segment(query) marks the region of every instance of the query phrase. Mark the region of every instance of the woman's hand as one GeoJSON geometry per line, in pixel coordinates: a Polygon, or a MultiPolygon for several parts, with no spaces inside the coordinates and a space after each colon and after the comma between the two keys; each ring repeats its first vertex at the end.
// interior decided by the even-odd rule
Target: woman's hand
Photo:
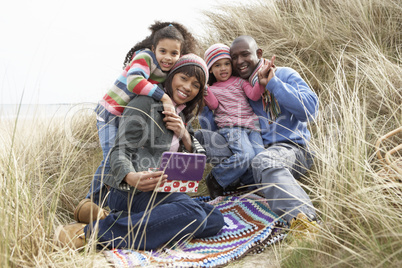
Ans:
{"type": "Polygon", "coordinates": [[[181,117],[174,112],[169,111],[165,111],[163,112],[162,112],[165,116],[163,120],[165,123],[166,128],[173,131],[177,137],[178,136],[180,139],[185,135],[186,131],[188,133],[184,124],[181,117]]]}
{"type": "Polygon", "coordinates": [[[192,150],[192,139],[183,122],[181,117],[175,113],[173,112],[169,112],[165,111],[162,113],[166,116],[163,120],[165,123],[166,128],[173,131],[178,138],[181,139],[187,151],[191,152],[192,150]]]}
{"type": "Polygon", "coordinates": [[[163,171],[151,172],[145,171],[141,171],[143,172],[132,172],[128,173],[124,179],[125,182],[143,192],[152,191],[159,185],[167,181],[167,175],[163,175],[163,171]]]}
{"type": "Polygon", "coordinates": [[[275,75],[276,68],[275,63],[275,55],[274,55],[268,63],[264,64],[258,72],[259,83],[264,86],[264,89],[268,83],[275,75]]]}

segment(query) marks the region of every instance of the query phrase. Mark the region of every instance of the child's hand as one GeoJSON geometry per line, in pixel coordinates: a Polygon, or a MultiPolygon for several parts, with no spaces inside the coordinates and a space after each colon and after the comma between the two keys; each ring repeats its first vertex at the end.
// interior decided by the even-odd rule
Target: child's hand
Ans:
{"type": "Polygon", "coordinates": [[[165,93],[162,97],[161,100],[163,104],[164,111],[170,112],[174,112],[175,110],[173,103],[170,97],[165,93]]]}
{"type": "Polygon", "coordinates": [[[163,175],[163,171],[151,172],[145,171],[141,171],[143,172],[132,172],[128,173],[124,179],[128,184],[134,187],[143,192],[152,191],[159,185],[167,181],[167,175],[163,175]]]}
{"type": "Polygon", "coordinates": [[[204,98],[206,96],[208,96],[208,91],[209,85],[207,84],[204,88],[203,93],[204,98]]]}

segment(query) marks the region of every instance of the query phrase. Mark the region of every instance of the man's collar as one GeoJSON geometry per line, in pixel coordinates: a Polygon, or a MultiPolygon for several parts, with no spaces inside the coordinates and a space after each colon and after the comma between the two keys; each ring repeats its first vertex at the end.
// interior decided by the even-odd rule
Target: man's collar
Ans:
{"type": "Polygon", "coordinates": [[[248,80],[251,85],[254,86],[256,82],[257,84],[258,82],[258,72],[259,70],[262,66],[266,60],[267,59],[261,58],[258,63],[256,67],[250,76],[248,80]]]}

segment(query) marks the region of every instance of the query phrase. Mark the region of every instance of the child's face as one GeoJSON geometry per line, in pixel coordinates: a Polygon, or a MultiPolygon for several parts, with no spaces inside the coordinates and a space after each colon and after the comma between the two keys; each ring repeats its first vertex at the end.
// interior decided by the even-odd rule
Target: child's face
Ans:
{"type": "Polygon", "coordinates": [[[215,77],[218,82],[222,81],[222,82],[227,80],[231,77],[232,73],[232,67],[230,59],[228,59],[224,58],[226,59],[221,59],[215,62],[212,66],[210,70],[210,71],[215,77]]]}
{"type": "Polygon", "coordinates": [[[189,76],[184,73],[179,72],[175,74],[172,80],[172,100],[177,104],[183,104],[188,102],[192,100],[196,97],[200,90],[201,85],[195,76],[189,76]]]}
{"type": "Polygon", "coordinates": [[[153,47],[153,51],[156,57],[158,63],[163,71],[170,71],[173,66],[179,58],[180,57],[181,43],[180,41],[171,39],[161,39],[158,43],[156,47],[153,47]]]}

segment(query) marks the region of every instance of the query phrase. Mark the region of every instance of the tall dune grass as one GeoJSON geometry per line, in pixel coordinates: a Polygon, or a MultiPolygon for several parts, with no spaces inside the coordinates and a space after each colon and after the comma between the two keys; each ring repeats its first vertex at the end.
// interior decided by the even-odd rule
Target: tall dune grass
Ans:
{"type": "MultiPolygon", "coordinates": [[[[73,209],[79,200],[85,195],[94,171],[99,164],[101,155],[93,145],[97,140],[96,123],[94,117],[81,114],[77,114],[67,120],[63,117],[49,118],[45,117],[32,119],[17,118],[16,120],[6,119],[1,120],[1,141],[2,149],[0,153],[0,184],[1,194],[0,205],[1,209],[0,214],[1,238],[0,249],[0,267],[25,267],[58,266],[69,266],[80,261],[57,254],[53,255],[55,248],[52,238],[55,226],[70,222],[73,209]]],[[[87,264],[91,258],[82,261],[87,264]]]]}
{"type": "MultiPolygon", "coordinates": [[[[315,241],[304,240],[272,247],[276,260],[284,267],[401,267],[402,253],[402,198],[401,175],[382,170],[383,166],[376,158],[374,144],[380,136],[402,125],[402,78],[401,53],[402,3],[398,0],[307,0],[266,0],[251,5],[235,6],[223,6],[205,13],[209,33],[199,38],[205,48],[216,42],[230,43],[237,35],[246,34],[254,36],[268,59],[274,53],[277,57],[276,65],[294,67],[308,82],[320,97],[320,112],[316,121],[311,124],[312,137],[311,146],[316,154],[315,165],[302,182],[317,208],[322,224],[322,232],[315,241]]],[[[56,247],[51,239],[56,225],[71,222],[73,208],[86,193],[93,173],[102,157],[99,146],[93,146],[97,141],[94,116],[76,116],[66,131],[66,122],[62,119],[42,120],[38,118],[30,122],[2,120],[0,140],[0,209],[0,267],[7,267],[100,267],[108,265],[93,248],[82,252],[66,251],[56,247]]],[[[384,145],[388,148],[402,142],[402,136],[396,136],[384,145]]],[[[267,267],[271,262],[262,257],[257,267],[267,267]]],[[[240,261],[229,265],[240,267],[246,265],[240,261]]]]}
{"type": "MultiPolygon", "coordinates": [[[[284,267],[317,267],[330,266],[353,267],[395,267],[401,265],[402,255],[402,184],[389,179],[401,180],[402,174],[379,172],[382,167],[375,155],[374,142],[384,134],[402,125],[402,81],[401,50],[402,2],[389,0],[382,1],[370,0],[348,1],[341,0],[301,1],[262,1],[254,6],[228,7],[206,13],[211,34],[204,39],[205,46],[217,42],[229,44],[236,36],[244,34],[253,36],[268,59],[275,53],[277,66],[289,66],[299,71],[320,97],[320,114],[311,127],[313,135],[311,146],[316,153],[315,166],[303,182],[318,209],[323,225],[321,236],[315,242],[307,241],[280,248],[278,254],[284,267]]],[[[394,137],[385,147],[394,146],[402,142],[402,135],[394,137]]]]}

